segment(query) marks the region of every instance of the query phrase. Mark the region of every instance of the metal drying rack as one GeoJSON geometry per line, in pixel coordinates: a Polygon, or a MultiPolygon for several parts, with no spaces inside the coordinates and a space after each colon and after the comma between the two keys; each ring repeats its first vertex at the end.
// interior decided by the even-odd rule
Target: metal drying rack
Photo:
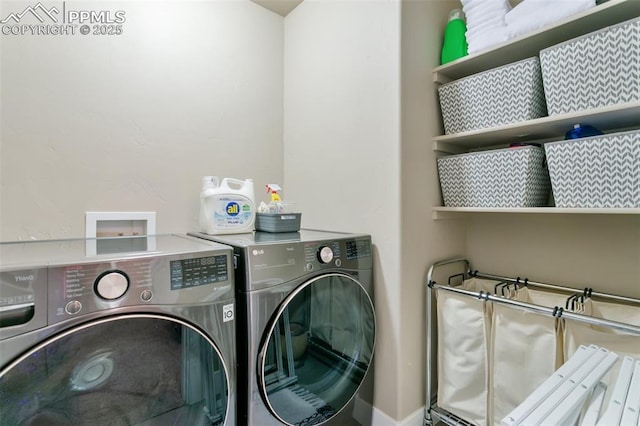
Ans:
{"type": "Polygon", "coordinates": [[[640,307],[640,299],[598,292],[589,287],[582,290],[570,287],[546,283],[541,283],[518,277],[514,278],[482,273],[477,270],[472,270],[469,260],[462,258],[457,258],[434,263],[429,269],[427,277],[426,306],[426,322],[427,326],[426,347],[426,395],[423,425],[430,426],[439,421],[448,425],[473,426],[469,422],[437,406],[437,396],[432,386],[437,383],[433,373],[437,360],[437,348],[435,344],[436,328],[435,310],[433,306],[433,289],[444,290],[482,300],[506,305],[528,311],[581,322],[593,325],[604,326],[640,336],[640,327],[630,324],[574,313],[569,310],[569,306],[589,298],[601,299],[640,307]],[[509,299],[498,296],[498,290],[502,294],[512,286],[516,289],[524,287],[534,287],[568,294],[565,305],[551,308],[543,306],[509,299]],[[492,293],[481,291],[477,292],[462,289],[452,286],[451,282],[456,278],[463,280],[471,278],[480,278],[498,281],[492,293]],[[440,284],[433,280],[434,274],[438,268],[458,263],[465,264],[465,272],[449,276],[447,285],[440,284]]]}

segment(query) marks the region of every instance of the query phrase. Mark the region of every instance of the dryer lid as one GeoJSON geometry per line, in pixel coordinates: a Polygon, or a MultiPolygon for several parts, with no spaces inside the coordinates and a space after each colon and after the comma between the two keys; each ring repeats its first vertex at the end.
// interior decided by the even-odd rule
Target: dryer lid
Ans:
{"type": "Polygon", "coordinates": [[[0,271],[78,264],[89,262],[104,262],[141,257],[182,254],[216,250],[231,250],[227,246],[220,244],[204,241],[178,234],[166,235],[132,236],[103,238],[46,240],[5,242],[0,243],[0,271]]]}

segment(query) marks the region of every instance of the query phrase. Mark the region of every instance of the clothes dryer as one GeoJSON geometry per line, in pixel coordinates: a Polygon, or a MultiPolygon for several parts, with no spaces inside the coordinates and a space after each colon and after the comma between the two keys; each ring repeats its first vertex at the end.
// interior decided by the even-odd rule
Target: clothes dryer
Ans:
{"type": "Polygon", "coordinates": [[[293,233],[262,233],[227,235],[188,234],[233,246],[236,265],[236,291],[238,327],[238,423],[242,425],[313,425],[322,424],[343,426],[367,422],[367,410],[371,409],[373,386],[372,365],[376,330],[373,293],[372,250],[370,236],[366,235],[304,230],[293,233]]]}
{"type": "Polygon", "coordinates": [[[59,240],[0,243],[0,420],[6,425],[235,425],[236,373],[233,270],[231,247],[197,241],[184,235],[79,240],[59,240]]]}

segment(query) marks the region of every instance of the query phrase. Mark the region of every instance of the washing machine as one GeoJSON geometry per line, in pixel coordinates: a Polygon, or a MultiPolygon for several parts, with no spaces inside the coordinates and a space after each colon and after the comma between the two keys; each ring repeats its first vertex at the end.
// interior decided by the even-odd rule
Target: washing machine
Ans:
{"type": "Polygon", "coordinates": [[[236,383],[234,280],[231,248],[220,244],[208,244],[183,235],[157,236],[0,243],[0,420],[7,425],[236,425],[236,383]]]}
{"type": "Polygon", "coordinates": [[[376,333],[373,293],[372,251],[370,235],[302,230],[294,233],[263,233],[227,235],[188,234],[197,237],[233,246],[236,265],[237,336],[238,346],[238,424],[254,426],[279,425],[346,425],[369,424],[372,404],[373,384],[372,366],[376,333]]]}

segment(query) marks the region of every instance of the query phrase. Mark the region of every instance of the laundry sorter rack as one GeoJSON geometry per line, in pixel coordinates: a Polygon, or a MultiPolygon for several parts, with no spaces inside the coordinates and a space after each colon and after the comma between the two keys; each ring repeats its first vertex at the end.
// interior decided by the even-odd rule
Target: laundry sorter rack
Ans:
{"type": "MultiPolygon", "coordinates": [[[[592,337],[614,347],[622,342],[626,345],[632,345],[635,359],[640,359],[640,299],[598,292],[590,288],[579,289],[558,285],[531,281],[527,278],[498,276],[472,270],[470,262],[465,259],[450,259],[433,264],[428,271],[426,295],[426,394],[424,424],[429,426],[440,422],[451,425],[500,424],[498,412],[514,408],[503,399],[492,405],[500,393],[500,380],[504,380],[514,366],[520,364],[537,371],[539,383],[544,374],[550,375],[581,345],[589,346],[588,339],[592,337]],[[450,389],[454,389],[453,393],[462,392],[461,404],[466,398],[478,407],[485,397],[487,406],[484,420],[472,419],[439,402],[450,389]],[[450,335],[457,339],[457,346],[446,346],[450,349],[443,355],[442,341],[445,333],[437,334],[442,324],[460,324],[459,328],[450,335]],[[514,350],[514,358],[510,371],[504,357],[505,349],[498,345],[515,336],[515,340],[521,339],[521,347],[514,350]],[[452,376],[462,377],[462,384],[452,383],[452,377],[438,377],[439,362],[450,362],[454,366],[452,376]],[[467,379],[475,361],[479,370],[486,369],[474,383],[481,392],[472,392],[474,387],[467,379]],[[622,309],[611,319],[599,314],[600,307],[622,309]],[[450,296],[453,303],[446,315],[436,306],[450,296]],[[480,360],[456,359],[456,355],[466,356],[475,350],[480,360]],[[536,296],[531,300],[513,296],[517,292],[526,292],[536,296]],[[471,306],[471,315],[461,315],[457,307],[471,306]],[[532,336],[514,334],[519,325],[532,336]],[[547,321],[536,330],[531,324],[537,321],[547,321]],[[475,280],[475,287],[467,288],[461,284],[475,280]],[[625,314],[631,311],[636,319],[629,321],[625,314]],[[542,353],[542,358],[549,358],[545,365],[538,357],[542,353]],[[485,346],[474,346],[474,342],[484,342],[485,346]],[[529,347],[538,354],[527,354],[529,347]],[[491,315],[487,316],[487,305],[490,305],[491,315]],[[464,318],[470,319],[471,323],[465,325],[464,318]],[[493,374],[492,367],[501,372],[493,374]],[[489,320],[481,324],[483,316],[489,320]],[[470,390],[464,396],[466,385],[470,390]],[[436,291],[440,300],[436,303],[436,291]],[[485,395],[481,395],[483,383],[485,395]]],[[[529,375],[506,392],[517,394],[521,384],[529,384],[529,375]]],[[[624,355],[626,349],[618,347],[624,355]]]]}

